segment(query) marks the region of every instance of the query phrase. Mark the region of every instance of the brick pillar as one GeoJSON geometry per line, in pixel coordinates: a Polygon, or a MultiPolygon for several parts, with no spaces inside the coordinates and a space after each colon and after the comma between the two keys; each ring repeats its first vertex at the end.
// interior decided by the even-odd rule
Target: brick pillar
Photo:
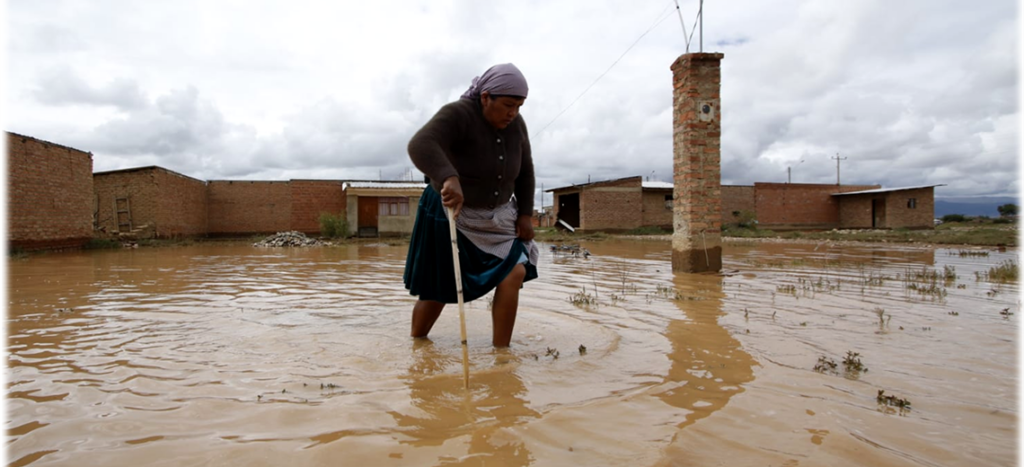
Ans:
{"type": "Polygon", "coordinates": [[[716,272],[721,270],[721,186],[720,139],[721,132],[720,89],[720,63],[724,53],[694,53],[680,56],[671,67],[673,73],[674,177],[674,199],[673,208],[674,222],[672,267],[674,272],[716,272]]]}

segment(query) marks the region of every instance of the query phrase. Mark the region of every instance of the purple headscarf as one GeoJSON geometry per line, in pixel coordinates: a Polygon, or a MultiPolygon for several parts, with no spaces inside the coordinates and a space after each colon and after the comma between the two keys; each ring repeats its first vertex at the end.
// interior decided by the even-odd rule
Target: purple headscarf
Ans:
{"type": "Polygon", "coordinates": [[[528,93],[528,86],[525,78],[518,68],[510,63],[493,66],[484,72],[482,76],[475,77],[466,92],[460,98],[476,100],[485,91],[491,94],[516,96],[526,98],[528,93]]]}

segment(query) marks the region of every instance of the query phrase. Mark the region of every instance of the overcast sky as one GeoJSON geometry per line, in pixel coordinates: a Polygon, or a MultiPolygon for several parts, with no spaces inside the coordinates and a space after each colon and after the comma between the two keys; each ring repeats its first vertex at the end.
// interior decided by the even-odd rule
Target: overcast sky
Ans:
{"type": "MultiPolygon", "coordinates": [[[[531,93],[522,111],[531,131],[538,189],[637,175],[671,182],[672,163],[671,63],[687,49],[680,16],[691,33],[698,12],[697,0],[669,0],[515,1],[221,1],[9,0],[6,13],[5,129],[94,153],[94,171],[157,165],[203,180],[372,179],[399,179],[413,167],[405,150],[409,138],[445,103],[457,99],[473,78],[495,63],[513,62],[526,74],[531,93]]],[[[841,158],[841,182],[896,187],[941,184],[936,196],[1016,195],[1019,190],[1019,15],[1016,1],[884,0],[833,1],[829,0],[708,0],[705,4],[703,51],[722,53],[722,183],[786,182],[790,167],[794,183],[836,183],[836,154],[841,158]]],[[[699,51],[699,31],[692,37],[690,52],[699,51]]]]}

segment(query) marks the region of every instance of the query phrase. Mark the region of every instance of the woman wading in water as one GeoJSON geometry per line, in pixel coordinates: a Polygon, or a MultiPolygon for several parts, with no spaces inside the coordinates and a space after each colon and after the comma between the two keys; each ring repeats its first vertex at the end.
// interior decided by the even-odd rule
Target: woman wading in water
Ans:
{"type": "Polygon", "coordinates": [[[429,182],[420,199],[404,274],[405,287],[419,298],[413,309],[411,336],[419,338],[426,337],[446,304],[457,302],[449,223],[445,208],[452,208],[456,218],[464,300],[471,301],[496,288],[492,309],[493,345],[500,348],[510,345],[518,307],[519,291],[525,282],[537,277],[538,248],[533,241],[534,233],[531,221],[534,198],[535,178],[527,129],[519,110],[527,97],[528,86],[521,72],[512,63],[493,66],[476,79],[459,100],[443,106],[409,142],[408,152],[415,166],[427,176],[429,182]]]}

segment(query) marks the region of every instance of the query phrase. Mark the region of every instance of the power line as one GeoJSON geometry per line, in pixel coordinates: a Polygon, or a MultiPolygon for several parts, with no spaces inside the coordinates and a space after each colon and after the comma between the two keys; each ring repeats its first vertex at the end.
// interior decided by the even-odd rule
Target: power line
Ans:
{"type": "Polygon", "coordinates": [[[566,107],[560,112],[547,124],[537,133],[537,137],[541,134],[557,120],[562,115],[568,110],[615,66],[639,41],[668,17],[665,13],[669,5],[667,5],[658,16],[658,19],[631,44],[611,65],[588,86],[566,107]]]}

